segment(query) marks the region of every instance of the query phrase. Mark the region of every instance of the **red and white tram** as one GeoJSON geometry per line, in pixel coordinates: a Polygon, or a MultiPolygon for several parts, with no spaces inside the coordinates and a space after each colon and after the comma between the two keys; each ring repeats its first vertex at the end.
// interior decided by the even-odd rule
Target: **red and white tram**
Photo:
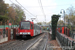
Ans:
{"type": "Polygon", "coordinates": [[[16,34],[17,37],[22,36],[20,37],[32,36],[30,37],[35,36],[39,34],[42,33],[41,28],[41,27],[35,24],[31,21],[21,21],[19,26],[18,33],[16,33],[16,34]]]}

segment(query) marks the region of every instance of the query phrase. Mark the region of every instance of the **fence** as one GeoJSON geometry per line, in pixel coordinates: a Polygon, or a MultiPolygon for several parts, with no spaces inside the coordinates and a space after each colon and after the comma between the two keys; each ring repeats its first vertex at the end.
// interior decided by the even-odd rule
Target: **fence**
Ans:
{"type": "Polygon", "coordinates": [[[6,28],[6,27],[10,28],[19,27],[19,25],[10,25],[12,26],[6,25],[0,25],[0,28],[6,28]]]}
{"type": "Polygon", "coordinates": [[[0,29],[0,43],[6,41],[8,41],[8,30],[2,29],[0,29]]]}
{"type": "Polygon", "coordinates": [[[70,31],[70,33],[69,33],[71,38],[75,39],[75,31],[70,31]]]}
{"type": "Polygon", "coordinates": [[[58,30],[56,36],[62,47],[66,47],[62,49],[64,49],[64,50],[68,49],[69,50],[70,49],[75,50],[75,44],[74,40],[71,40],[70,38],[63,36],[60,32],[59,34],[58,30]],[[68,47],[70,48],[65,48],[68,47]]]}
{"type": "Polygon", "coordinates": [[[0,43],[2,43],[8,41],[9,41],[16,38],[16,33],[18,32],[18,28],[11,28],[7,29],[1,28],[0,31],[0,43]]]}

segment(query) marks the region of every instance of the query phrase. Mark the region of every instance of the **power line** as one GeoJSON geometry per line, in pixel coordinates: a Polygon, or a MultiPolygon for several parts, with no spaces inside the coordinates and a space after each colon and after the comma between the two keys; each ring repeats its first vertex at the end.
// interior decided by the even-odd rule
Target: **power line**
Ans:
{"type": "MultiPolygon", "coordinates": [[[[32,16],[37,17],[34,15],[30,12],[24,7],[16,0],[15,1],[20,5],[28,12],[29,12],[32,16]]],[[[10,1],[13,3],[11,0],[10,1]]]]}
{"type": "Polygon", "coordinates": [[[40,6],[43,14],[45,18],[45,22],[46,20],[46,16],[44,12],[44,11],[41,0],[40,1],[40,6]]]}
{"type": "MultiPolygon", "coordinates": [[[[30,12],[24,7],[16,0],[15,1],[19,4],[27,11],[33,16],[37,18],[38,17],[34,15],[30,12]]],[[[37,21],[37,20],[36,19],[36,21],[37,21]]]]}
{"type": "Polygon", "coordinates": [[[11,1],[13,3],[11,0],[8,1],[11,1]]]}
{"type": "MultiPolygon", "coordinates": [[[[28,12],[33,16],[37,18],[37,16],[34,15],[30,12],[24,7],[16,0],[15,1],[19,4],[28,12]]],[[[14,3],[10,0],[14,5],[16,3],[14,3]]],[[[35,20],[37,21],[39,19],[35,20]]]]}
{"type": "Polygon", "coordinates": [[[37,17],[34,15],[30,12],[24,7],[16,0],[15,1],[22,6],[25,10],[31,14],[31,15],[37,17]]]}
{"type": "MultiPolygon", "coordinates": [[[[56,7],[54,6],[60,7],[69,5],[73,5],[71,4],[63,4],[59,5],[55,5],[43,6],[44,7],[56,7]]],[[[25,7],[32,8],[36,8],[40,6],[27,6],[25,7]]]]}

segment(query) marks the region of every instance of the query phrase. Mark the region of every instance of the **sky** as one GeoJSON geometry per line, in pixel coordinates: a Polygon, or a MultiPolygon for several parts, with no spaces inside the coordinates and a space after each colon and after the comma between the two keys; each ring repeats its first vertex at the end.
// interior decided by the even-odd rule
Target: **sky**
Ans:
{"type": "MultiPolygon", "coordinates": [[[[30,20],[31,21],[31,18],[35,18],[34,21],[36,23],[36,22],[50,22],[51,21],[51,17],[53,14],[57,14],[57,15],[60,14],[60,11],[62,11],[63,12],[63,10],[66,12],[68,7],[68,8],[72,6],[75,7],[75,0],[17,0],[20,4],[17,3],[16,0],[4,0],[5,1],[5,3],[12,4],[12,2],[19,5],[21,4],[22,6],[24,6],[22,7],[25,13],[26,16],[26,20],[30,20]],[[42,7],[43,7],[44,14],[43,15],[42,8],[41,8],[41,3],[42,3],[42,7]],[[27,9],[29,12],[27,12],[25,9],[27,9]],[[40,1],[42,2],[40,3],[40,1]],[[33,14],[32,16],[31,14],[33,14]],[[63,9],[63,10],[60,10],[63,9]],[[13,1],[11,2],[11,1],[13,1]],[[23,7],[25,7],[23,8],[23,7]],[[24,8],[26,8],[24,9],[24,8]],[[31,12],[29,13],[29,12],[31,12]],[[45,16],[44,15],[45,14],[45,16]],[[45,16],[47,16],[45,17],[45,16]],[[31,13],[31,14],[30,13],[31,13]]],[[[59,19],[62,20],[62,17],[59,19]]],[[[61,15],[62,15],[62,14],[61,15]]]]}

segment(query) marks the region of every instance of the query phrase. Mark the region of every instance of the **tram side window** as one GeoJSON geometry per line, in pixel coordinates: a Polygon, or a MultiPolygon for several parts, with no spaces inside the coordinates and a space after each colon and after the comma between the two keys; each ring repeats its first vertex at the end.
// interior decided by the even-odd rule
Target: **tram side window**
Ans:
{"type": "Polygon", "coordinates": [[[35,25],[35,30],[37,30],[37,25],[35,25]]]}
{"type": "Polygon", "coordinates": [[[33,25],[31,23],[31,29],[33,29],[33,25]]]}
{"type": "Polygon", "coordinates": [[[35,23],[34,25],[34,30],[35,28],[35,23]]]}

